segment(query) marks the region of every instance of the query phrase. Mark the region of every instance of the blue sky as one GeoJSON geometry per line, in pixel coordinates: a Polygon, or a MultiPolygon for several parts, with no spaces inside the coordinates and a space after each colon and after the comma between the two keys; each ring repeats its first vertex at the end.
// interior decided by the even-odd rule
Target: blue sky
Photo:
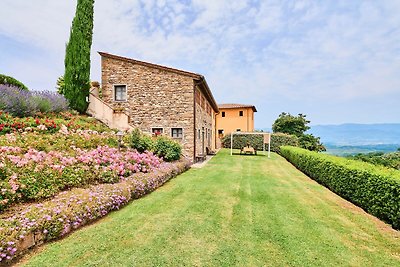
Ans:
{"type": "MultiPolygon", "coordinates": [[[[100,58],[96,51],[102,51],[204,74],[217,102],[253,104],[257,106],[256,128],[268,128],[281,112],[304,113],[313,124],[370,123],[400,122],[400,0],[363,1],[333,0],[264,1],[190,0],[97,0],[95,4],[95,24],[92,51],[92,80],[100,80],[100,58]]],[[[76,1],[47,0],[3,0],[0,12],[0,72],[20,79],[32,89],[41,90],[53,90],[58,76],[62,75],[65,46],[69,36],[69,30],[75,10],[76,1]]]]}

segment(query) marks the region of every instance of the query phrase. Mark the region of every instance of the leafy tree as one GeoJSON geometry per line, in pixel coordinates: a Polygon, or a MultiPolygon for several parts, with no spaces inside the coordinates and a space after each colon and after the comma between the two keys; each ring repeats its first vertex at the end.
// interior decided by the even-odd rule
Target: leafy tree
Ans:
{"type": "Polygon", "coordinates": [[[20,88],[24,90],[28,90],[28,88],[21,82],[12,77],[2,74],[0,74],[0,84],[8,85],[12,85],[20,88]]]}
{"type": "Polygon", "coordinates": [[[289,113],[282,112],[279,116],[275,121],[272,127],[273,132],[279,132],[294,135],[299,137],[303,135],[310,127],[306,125],[311,122],[307,120],[306,119],[306,115],[300,114],[297,115],[299,116],[294,116],[289,113]]]}
{"type": "Polygon", "coordinates": [[[64,76],[65,84],[64,95],[69,101],[70,107],[81,113],[86,111],[88,104],[86,99],[89,95],[90,85],[90,52],[92,43],[93,25],[94,0],[78,0],[75,16],[72,23],[69,42],[67,43],[65,59],[65,72],[64,76]]]}
{"type": "Polygon", "coordinates": [[[296,136],[299,138],[300,147],[313,151],[326,151],[326,149],[320,141],[320,138],[315,136],[311,134],[305,134],[305,132],[311,128],[307,125],[311,122],[306,119],[306,115],[302,114],[298,114],[298,116],[294,116],[289,113],[282,112],[272,125],[272,129],[274,133],[278,133],[278,132],[296,136]]]}
{"type": "Polygon", "coordinates": [[[318,152],[322,151],[326,151],[326,149],[320,141],[320,137],[315,137],[314,135],[310,134],[303,134],[303,135],[299,137],[299,139],[300,147],[312,151],[318,151],[318,152]]]}
{"type": "Polygon", "coordinates": [[[65,91],[65,83],[64,76],[60,76],[57,80],[56,84],[56,88],[58,93],[64,95],[65,91]]]}

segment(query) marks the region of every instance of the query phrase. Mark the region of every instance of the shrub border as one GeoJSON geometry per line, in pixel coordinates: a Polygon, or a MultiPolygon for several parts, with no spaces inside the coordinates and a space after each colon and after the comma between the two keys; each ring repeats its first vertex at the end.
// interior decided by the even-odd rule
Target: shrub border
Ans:
{"type": "Polygon", "coordinates": [[[365,210],[367,212],[392,225],[394,229],[400,229],[400,171],[389,169],[371,164],[319,153],[309,151],[304,149],[287,146],[281,147],[281,153],[284,157],[301,171],[327,188],[365,210]]]}

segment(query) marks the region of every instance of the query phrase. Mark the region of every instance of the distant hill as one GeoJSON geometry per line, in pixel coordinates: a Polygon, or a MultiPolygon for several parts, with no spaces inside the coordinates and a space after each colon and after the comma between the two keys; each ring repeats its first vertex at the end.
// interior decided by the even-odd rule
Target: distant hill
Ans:
{"type": "MultiPolygon", "coordinates": [[[[319,125],[311,126],[311,129],[306,133],[311,133],[316,136],[320,137],[322,142],[327,149],[327,153],[341,156],[360,153],[376,152],[378,151],[386,153],[396,151],[400,146],[400,123],[376,124],[357,124],[347,123],[349,124],[333,125],[319,125]]],[[[267,132],[271,131],[270,127],[269,128],[258,129],[267,132]]]]}
{"type": "Polygon", "coordinates": [[[386,153],[396,151],[400,146],[400,124],[343,124],[339,125],[322,125],[312,126],[308,132],[320,137],[323,143],[327,149],[327,153],[343,156],[361,153],[378,152],[378,151],[386,153]]]}
{"type": "Polygon", "coordinates": [[[400,123],[394,123],[392,124],[352,124],[330,125],[320,125],[312,126],[308,132],[320,137],[322,142],[327,145],[344,146],[355,146],[372,145],[395,144],[400,144],[400,123]]]}

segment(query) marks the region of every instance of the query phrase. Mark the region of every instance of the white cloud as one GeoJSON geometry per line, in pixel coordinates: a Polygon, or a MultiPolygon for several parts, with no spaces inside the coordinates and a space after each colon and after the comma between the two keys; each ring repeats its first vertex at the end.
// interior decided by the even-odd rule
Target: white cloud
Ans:
{"type": "MultiPolygon", "coordinates": [[[[97,0],[95,6],[95,22],[92,61],[92,78],[98,80],[100,76],[100,59],[96,52],[100,50],[171,66],[205,74],[218,101],[254,103],[269,105],[275,109],[271,114],[278,114],[286,109],[298,107],[298,112],[311,111],[310,104],[329,101],[333,103],[356,103],[360,99],[367,101],[385,95],[399,94],[400,44],[400,2],[395,0],[371,1],[337,1],[331,2],[270,0],[266,1],[193,0],[189,2],[176,0],[115,0],[105,1],[97,0]]],[[[6,68],[37,88],[53,89],[56,76],[62,73],[65,46],[77,1],[38,0],[34,1],[14,0],[3,0],[0,16],[0,35],[23,43],[29,48],[34,47],[41,52],[34,58],[22,58],[16,49],[8,49],[7,61],[0,63],[2,69],[6,68]]],[[[259,113],[259,123],[268,123],[273,119],[269,113],[259,113]]],[[[360,119],[362,115],[354,114],[354,120],[360,119]]],[[[326,110],[327,117],[332,118],[331,111],[326,110]]]]}

